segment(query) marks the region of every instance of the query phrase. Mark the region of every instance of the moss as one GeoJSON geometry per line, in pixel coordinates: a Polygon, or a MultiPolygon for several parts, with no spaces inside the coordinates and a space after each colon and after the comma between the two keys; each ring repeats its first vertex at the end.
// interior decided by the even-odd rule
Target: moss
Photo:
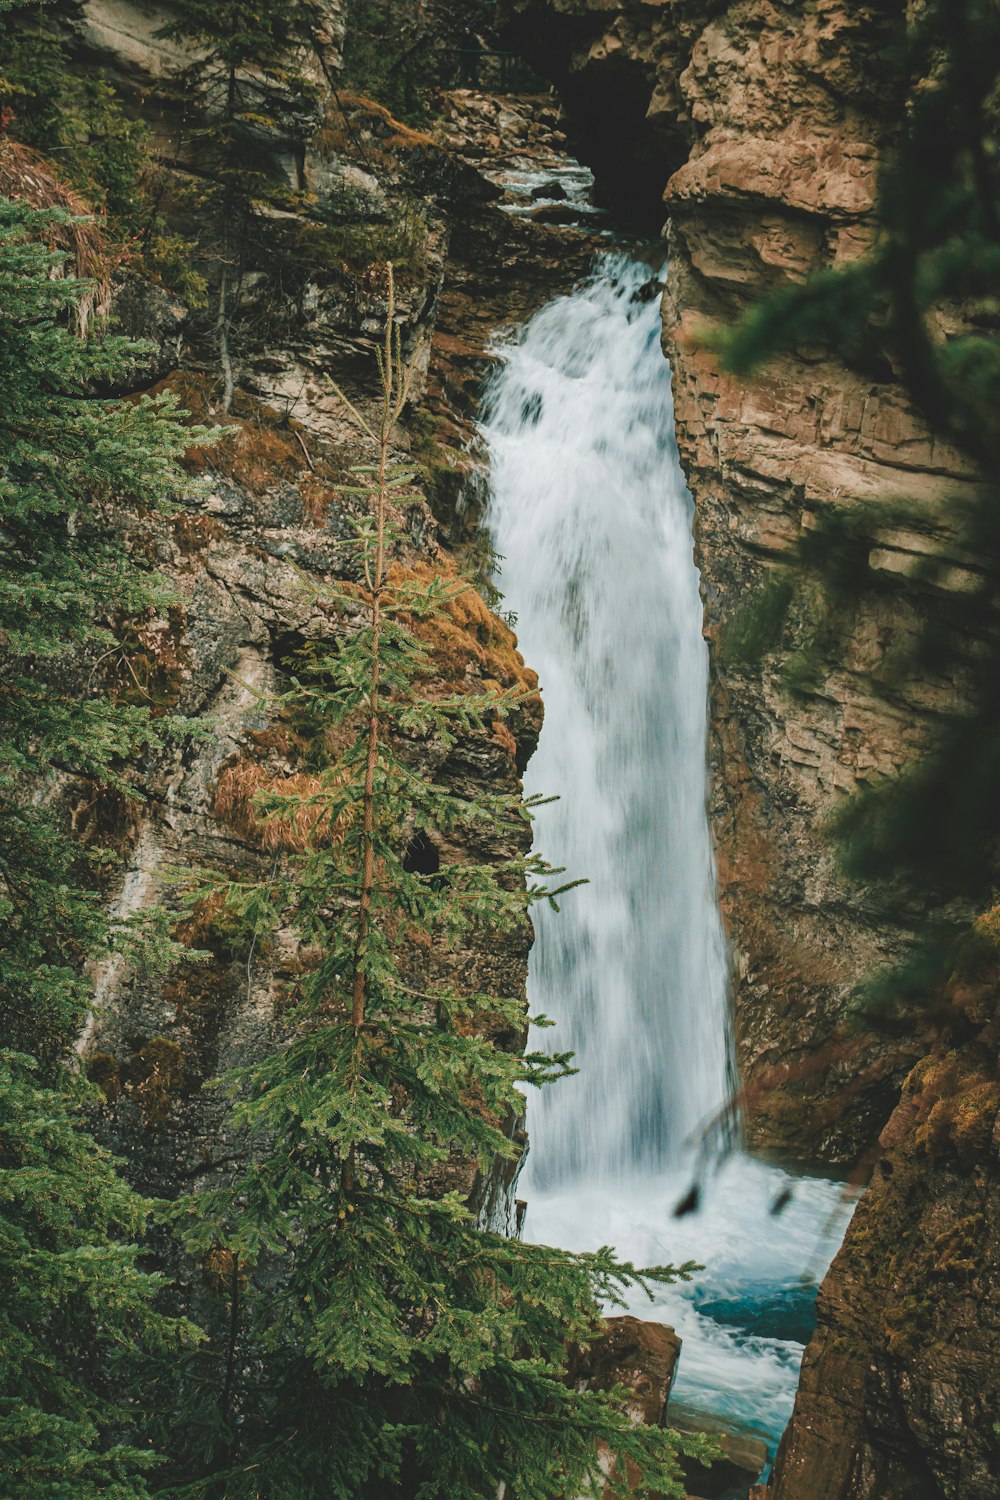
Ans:
{"type": "Polygon", "coordinates": [[[167,1119],[177,1096],[185,1084],[185,1067],[182,1049],[178,1044],[163,1036],[155,1036],[134,1052],[130,1059],[120,1067],[121,1083],[140,1101],[145,1125],[161,1124],[167,1119]]]}
{"type": "Polygon", "coordinates": [[[142,822],[142,803],[138,796],[130,795],[121,786],[99,786],[90,781],[82,782],[82,792],[71,808],[71,824],[74,832],[84,846],[91,850],[110,851],[116,858],[114,862],[116,866],[134,845],[142,822]]]}
{"type": "Polygon", "coordinates": [[[221,1296],[230,1296],[234,1288],[234,1271],[236,1287],[242,1290],[247,1280],[245,1269],[241,1267],[237,1270],[237,1258],[231,1250],[219,1245],[214,1245],[206,1252],[201,1265],[203,1278],[206,1286],[213,1294],[221,1296]]]}
{"type": "Polygon", "coordinates": [[[279,719],[263,730],[252,731],[249,737],[253,745],[261,752],[274,752],[289,759],[305,753],[309,747],[309,741],[305,736],[297,732],[285,721],[279,719]]]}
{"type": "Polygon", "coordinates": [[[988,1226],[985,1216],[980,1212],[961,1218],[934,1239],[932,1246],[932,1273],[951,1282],[971,1279],[982,1270],[982,1246],[986,1241],[988,1226]]]}
{"type": "Polygon", "coordinates": [[[928,1345],[933,1337],[931,1332],[935,1310],[934,1302],[928,1297],[916,1293],[886,1307],[883,1314],[883,1323],[887,1350],[895,1356],[911,1358],[919,1349],[928,1345]]]}
{"type": "Polygon", "coordinates": [[[226,962],[244,959],[250,940],[245,924],[238,913],[229,905],[224,892],[217,891],[196,901],[188,915],[175,925],[172,934],[174,940],[189,948],[208,952],[220,960],[226,962]]]}
{"type": "Polygon", "coordinates": [[[447,444],[448,435],[453,429],[453,424],[442,414],[433,412],[424,407],[420,407],[409,416],[407,423],[407,431],[411,439],[411,454],[418,462],[434,464],[440,461],[440,449],[447,444]]]}
{"type": "Polygon", "coordinates": [[[314,138],[313,149],[327,159],[342,157],[349,158],[358,151],[358,128],[371,138],[372,154],[391,163],[397,153],[410,149],[440,149],[433,137],[403,122],[394,116],[387,107],[364,92],[339,91],[330,106],[325,122],[314,138]]]}
{"type": "Polygon", "coordinates": [[[119,1061],[112,1055],[105,1052],[94,1052],[86,1058],[85,1070],[88,1079],[100,1089],[109,1103],[114,1103],[120,1096],[122,1089],[119,1061]]]}
{"type": "Polygon", "coordinates": [[[971,1168],[988,1153],[1000,1106],[1000,1083],[994,1077],[962,1067],[955,1053],[929,1059],[915,1070],[912,1079],[915,1089],[919,1094],[919,1120],[914,1137],[917,1145],[932,1159],[954,1156],[963,1168],[971,1168]]]}

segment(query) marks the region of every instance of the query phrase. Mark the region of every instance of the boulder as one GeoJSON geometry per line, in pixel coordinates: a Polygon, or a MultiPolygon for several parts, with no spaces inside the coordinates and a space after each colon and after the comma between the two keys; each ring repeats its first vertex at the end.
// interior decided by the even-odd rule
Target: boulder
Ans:
{"type": "Polygon", "coordinates": [[[606,1391],[617,1385],[626,1386],[634,1395],[629,1410],[634,1422],[664,1426],[666,1408],[681,1347],[681,1339],[666,1325],[624,1315],[605,1319],[605,1335],[588,1344],[578,1346],[572,1353],[568,1378],[577,1390],[606,1391]]]}
{"type": "Polygon", "coordinates": [[[719,1422],[708,1413],[670,1411],[668,1424],[682,1432],[699,1432],[710,1436],[721,1450],[721,1456],[707,1468],[697,1462],[682,1459],[682,1469],[687,1484],[694,1486],[686,1500],[747,1500],[765,1467],[769,1456],[767,1443],[754,1432],[745,1430],[720,1431],[719,1422]]]}

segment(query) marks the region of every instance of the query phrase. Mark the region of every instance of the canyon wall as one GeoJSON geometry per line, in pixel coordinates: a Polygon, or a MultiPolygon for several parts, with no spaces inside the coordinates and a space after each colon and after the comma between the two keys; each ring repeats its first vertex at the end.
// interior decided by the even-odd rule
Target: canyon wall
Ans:
{"type": "MultiPolygon", "coordinates": [[[[724,373],[705,340],[778,285],[856,258],[873,241],[878,171],[905,106],[892,52],[906,8],[900,3],[843,4],[841,0],[505,0],[506,36],[559,85],[571,141],[595,169],[611,202],[628,196],[632,220],[649,223],[663,194],[668,263],[663,309],[664,347],[673,369],[678,446],[696,505],[695,538],[712,660],[712,804],[720,893],[733,952],[736,1025],[750,1143],[803,1160],[845,1164],[877,1154],[880,1166],[820,1296],[818,1326],[772,1488],[779,1500],[983,1499],[995,1494],[989,1364],[996,1364],[995,1322],[975,1310],[989,1299],[997,1228],[995,1059],[987,1039],[953,1048],[929,1035],[890,1036],[858,1023],[854,997],[864,980],[907,959],[931,907],[957,922],[973,915],[931,894],[918,910],[847,880],[826,827],[847,796],[896,772],[918,755],[942,714],[962,704],[963,682],[901,666],[923,625],[975,568],[949,527],[948,513],[976,483],[967,460],[928,430],[891,368],[859,375],[818,347],[797,347],[742,381],[724,373]],[[753,658],[739,647],[744,624],[801,537],[831,515],[866,514],[869,502],[906,498],[919,521],[905,530],[870,519],[865,581],[827,639],[815,630],[824,599],[808,593],[768,635],[765,620],[753,658]],[[915,576],[928,553],[947,559],[947,576],[932,594],[915,576]]],[[[976,1031],[995,1002],[995,976],[980,977],[976,1031]]]]}
{"type": "MultiPolygon", "coordinates": [[[[425,577],[432,571],[470,581],[441,630],[427,640],[441,687],[487,691],[490,683],[527,690],[525,705],[481,734],[470,728],[447,753],[432,743],[409,746],[425,774],[470,799],[517,786],[541,724],[541,707],[509,626],[485,602],[490,559],[477,548],[475,401],[490,360],[486,346],[499,325],[526,317],[589,261],[591,240],[582,229],[511,214],[496,180],[510,156],[527,156],[544,168],[562,146],[542,101],[512,105],[469,93],[441,97],[435,134],[412,128],[366,97],[337,85],[345,18],[333,0],[321,7],[313,48],[295,60],[315,89],[313,117],[285,133],[262,124],[262,164],[297,195],[248,240],[226,310],[234,392],[228,412],[212,282],[199,307],[125,261],[109,292],[111,326],[151,344],[143,387],[174,393],[194,417],[223,425],[222,441],[188,456],[202,484],[193,501],[152,525],[147,546],[175,596],[169,609],[136,622],[134,654],[118,663],[114,690],[160,714],[181,714],[199,726],[133,772],[140,803],[98,797],[84,784],[62,787],[67,814],[83,842],[110,844],[122,859],[106,890],[117,921],[133,921],[160,905],[182,952],[164,975],[114,956],[97,971],[95,1007],[78,1051],[104,1095],[99,1132],[127,1162],[133,1184],[163,1198],[218,1179],[241,1149],[226,1133],[226,1101],[204,1083],[229,1067],[253,1060],[269,1045],[285,997],[315,958],[288,929],[254,937],[217,896],[187,899],[192,880],[243,884],[279,876],[302,846],[299,829],[281,820],[266,826],[252,800],[262,790],[308,791],[316,752],[282,711],[280,700],[305,641],[331,646],[352,623],[328,590],[355,575],[353,465],[371,461],[370,443],[338,391],[372,419],[380,400],[375,356],[386,314],[385,256],[396,260],[396,322],[416,374],[397,449],[417,467],[422,500],[394,518],[406,534],[395,563],[425,577]]],[[[171,78],[190,55],[159,37],[171,8],[124,0],[86,0],[70,7],[67,35],[80,68],[104,76],[150,129],[164,173],[163,201],[184,206],[184,191],[206,174],[190,119],[180,122],[171,78]]],[[[486,938],[447,959],[468,989],[523,996],[531,931],[526,921],[519,930],[486,938]]],[[[5,185],[31,199],[33,154],[4,141],[5,185]]],[[[496,1184],[478,1181],[468,1162],[453,1162],[447,1180],[491,1213],[496,1184]]],[[[210,1325],[215,1312],[195,1268],[171,1257],[171,1271],[210,1325]]],[[[445,860],[515,854],[528,834],[520,824],[506,850],[441,848],[445,860]]],[[[526,1033],[513,1027],[497,1044],[519,1050],[526,1033]]],[[[267,118],[283,119],[272,98],[267,118]]],[[[254,86],[280,89],[280,77],[254,86]]]]}

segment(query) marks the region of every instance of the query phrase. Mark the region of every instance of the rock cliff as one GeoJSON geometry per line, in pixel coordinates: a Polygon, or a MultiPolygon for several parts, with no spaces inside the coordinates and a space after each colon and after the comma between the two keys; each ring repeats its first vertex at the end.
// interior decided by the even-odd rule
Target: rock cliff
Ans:
{"type": "MultiPolygon", "coordinates": [[[[201,309],[127,266],[107,293],[113,327],[150,343],[146,387],[173,391],[195,417],[222,422],[223,441],[189,456],[203,483],[196,503],[158,523],[147,544],[175,596],[169,611],[136,622],[133,655],[114,665],[116,690],[159,713],[180,713],[202,728],[134,772],[142,813],[73,783],[61,791],[80,839],[112,841],[123,862],[107,891],[116,919],[125,923],[161,903],[172,919],[171,936],[197,954],[150,978],[114,957],[95,975],[97,999],[78,1051],[105,1096],[101,1132],[125,1159],[134,1184],[166,1198],[225,1169],[233,1146],[221,1129],[225,1108],[205,1080],[260,1053],[284,993],[313,958],[285,931],[258,943],[210,896],[187,910],[182,897],[192,871],[239,883],[276,873],[301,842],[298,828],[259,820],[252,797],[267,787],[301,791],[309,781],[309,747],[285,720],[277,702],[304,640],[331,641],[344,626],[337,611],[302,580],[336,581],[350,575],[351,466],[367,460],[366,439],[333,388],[335,382],[363,412],[377,399],[374,351],[387,306],[379,260],[396,260],[397,322],[417,375],[398,441],[421,472],[424,501],[408,510],[399,567],[466,577],[471,588],[451,605],[452,620],[429,645],[443,683],[535,686],[509,627],[484,603],[489,560],[476,547],[475,395],[490,361],[486,345],[500,324],[526,316],[590,256],[586,232],[509,211],[505,169],[528,158],[545,172],[562,145],[543,101],[504,104],[467,91],[441,97],[435,134],[410,128],[373,101],[337,85],[344,20],[334,0],[322,7],[312,45],[294,60],[313,88],[313,114],[269,135],[261,161],[269,176],[297,195],[249,240],[226,310],[234,391],[227,411],[212,300],[201,309]]],[[[68,7],[66,33],[80,68],[100,71],[149,129],[165,173],[164,200],[182,206],[187,185],[207,173],[196,144],[179,148],[174,79],[191,55],[160,36],[172,10],[129,0],[88,0],[68,7]]],[[[511,718],[444,751],[423,747],[428,772],[461,795],[516,786],[541,724],[540,702],[531,696],[511,718]]],[[[525,928],[453,957],[465,985],[523,995],[531,933],[525,928]]],[[[0,142],[5,191],[30,197],[33,154],[0,142]]],[[[468,1163],[455,1162],[448,1184],[477,1195],[485,1213],[498,1213],[494,1183],[477,1183],[468,1163]]],[[[519,1030],[496,1039],[502,1047],[524,1046],[519,1030]]]]}
{"type": "MultiPolygon", "coordinates": [[[[937,1051],[916,1066],[880,1139],[881,1156],[843,1248],[820,1292],[817,1334],[806,1352],[795,1413],[780,1452],[769,1500],[793,1500],[812,1495],[838,1500],[898,1497],[926,1500],[985,1500],[997,1494],[995,1417],[998,1393],[996,1334],[998,1289],[995,1273],[1000,1248],[1000,1196],[997,1192],[1000,1089],[996,1073],[996,1037],[984,1032],[976,1042],[937,1051]]],[[[978,1004],[994,1011],[996,973],[978,983],[978,1004]]]]}
{"type": "MultiPolygon", "coordinates": [[[[928,608],[913,569],[930,546],[951,556],[956,589],[970,561],[955,549],[940,502],[975,482],[965,462],[924,429],[890,370],[864,378],[811,348],[775,360],[752,385],[723,375],[700,339],[780,281],[856,255],[869,243],[879,155],[890,141],[901,103],[886,56],[903,0],[849,6],[842,0],[504,0],[511,37],[560,87],[574,139],[609,203],[633,223],[656,224],[664,189],[671,222],[663,339],[674,370],[678,441],[697,507],[696,538],[713,660],[713,811],[721,892],[735,955],[737,1022],[752,1139],[798,1157],[848,1163],[881,1137],[879,1171],[821,1297],[819,1327],[773,1488],[777,1500],[915,1500],[924,1494],[971,1500],[990,1495],[987,1374],[994,1351],[981,1252],[996,1236],[995,1160],[987,1154],[997,1103],[982,1040],[900,1045],[852,1028],[849,1001],[859,979],[909,951],[919,914],[886,912],[874,893],[846,884],[821,833],[824,820],[852,788],[893,773],[922,745],[935,715],[961,698],[961,682],[901,677],[897,667],[928,608]],[[905,492],[928,518],[918,535],[881,528],[870,537],[871,584],[848,624],[848,647],[815,661],[808,684],[789,694],[782,668],[807,633],[800,615],[753,667],[727,641],[726,626],[822,515],[905,492]]],[[[65,788],[80,837],[114,831],[126,873],[111,895],[122,917],[172,895],[172,869],[203,866],[234,878],[266,873],[294,847],[295,829],[262,829],[250,804],[254,790],[307,775],[302,746],[270,706],[301,640],[336,628],[301,584],[300,568],[334,579],[344,572],[345,470],[359,458],[358,437],[329,386],[331,376],[363,405],[371,396],[369,362],[385,299],[362,263],[376,243],[401,254],[401,329],[421,377],[402,441],[426,468],[426,504],[414,510],[404,565],[476,568],[473,413],[490,334],[569,282],[592,248],[581,230],[503,211],[504,173],[514,159],[551,160],[554,120],[466,93],[453,95],[432,135],[406,127],[371,101],[333,88],[345,32],[340,4],[329,0],[304,69],[319,91],[309,132],[266,141],[267,164],[308,206],[272,221],[283,253],[247,267],[232,308],[237,372],[227,442],[208,458],[201,507],[172,517],[149,541],[179,597],[172,611],[138,626],[136,698],[213,724],[142,773],[143,819],[65,788]],[[302,255],[297,235],[324,231],[325,254],[302,255]]],[[[106,1097],[106,1126],[142,1186],[165,1195],[226,1165],[217,1109],[199,1088],[207,1076],[258,1048],[283,989],[309,960],[286,933],[258,950],[205,903],[175,923],[175,936],[211,960],[181,961],[160,985],[137,985],[126,964],[112,961],[97,977],[99,1006],[81,1048],[106,1097]]],[[[81,0],[69,7],[80,60],[103,68],[168,145],[177,126],[161,84],[185,60],[157,35],[170,10],[135,0],[81,0]]],[[[220,383],[210,324],[161,288],[131,280],[117,288],[119,325],[155,342],[148,379],[171,384],[197,414],[217,409],[220,383]]],[[[475,595],[439,648],[443,675],[531,683],[508,628],[475,595]]],[[[529,708],[513,726],[460,746],[437,772],[456,785],[515,784],[539,725],[529,708]]],[[[496,989],[523,990],[529,933],[497,949],[459,956],[469,971],[487,964],[496,989]]],[[[171,151],[172,170],[181,177],[199,165],[171,151]]]]}
{"type": "MultiPolygon", "coordinates": [[[[976,482],[967,460],[928,431],[890,368],[860,374],[810,346],[773,360],[750,383],[724,374],[703,340],[777,285],[856,257],[872,242],[879,161],[891,145],[904,103],[891,48],[907,8],[899,2],[846,5],[840,0],[505,0],[506,35],[559,84],[572,140],[612,196],[626,195],[634,218],[650,219],[654,195],[664,194],[669,262],[664,299],[664,347],[673,368],[678,445],[696,506],[695,537],[712,659],[712,807],[721,898],[733,948],[736,1023],[750,1141],[804,1160],[850,1163],[876,1146],[882,1163],[820,1297],[818,1332],[808,1352],[798,1404],[771,1487],[780,1500],[996,1495],[987,1458],[994,1440],[979,1394],[996,1339],[977,1315],[996,1215],[995,1099],[983,1095],[996,1058],[925,1038],[892,1039],[855,1026],[850,999],[860,981],[909,954],[928,909],[888,908],[879,892],[849,883],[838,868],[824,826],[849,793],[895,773],[921,750],[939,714],[962,704],[963,682],[900,668],[922,624],[975,567],[948,527],[947,512],[976,482]],[[864,542],[868,580],[827,648],[813,627],[823,599],[803,602],[751,663],[738,650],[738,623],[800,537],[823,519],[905,496],[921,522],[905,532],[874,520],[864,542]],[[966,1147],[931,1148],[927,1119],[966,1121],[966,1147]],[[932,595],[918,583],[920,558],[932,552],[948,561],[947,585],[932,595]],[[811,639],[809,668],[789,685],[787,665],[811,639]]],[[[970,916],[929,892],[930,903],[957,921],[970,916]]]]}

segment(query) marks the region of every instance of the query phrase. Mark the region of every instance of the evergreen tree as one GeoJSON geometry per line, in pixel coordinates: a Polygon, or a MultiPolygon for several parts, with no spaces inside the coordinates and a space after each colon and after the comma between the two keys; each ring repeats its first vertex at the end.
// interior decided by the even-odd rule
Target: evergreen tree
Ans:
{"type": "Polygon", "coordinates": [[[163,584],[143,564],[137,542],[142,520],[180,492],[184,481],[176,460],[205,433],[184,426],[171,396],[127,401],[97,396],[94,389],[127,379],[147,350],[120,337],[77,339],[67,327],[67,315],[87,291],[87,283],[60,273],[66,256],[42,243],[70,222],[59,210],[43,212],[0,199],[0,377],[5,395],[0,417],[0,643],[5,687],[0,697],[0,996],[6,1041],[57,1065],[87,1009],[89,986],[80,965],[94,951],[104,927],[99,896],[82,866],[83,855],[44,795],[25,795],[42,778],[75,776],[122,797],[135,796],[122,771],[123,763],[157,741],[162,731],[145,705],[128,703],[110,689],[109,665],[128,656],[122,636],[126,620],[166,606],[169,597],[163,584]]]}
{"type": "MultiPolygon", "coordinates": [[[[905,498],[846,509],[806,534],[792,570],[780,570],[763,596],[730,628],[730,644],[750,658],[778,643],[789,609],[811,636],[790,677],[790,685],[810,690],[814,651],[834,649],[862,590],[916,585],[923,591],[926,625],[917,652],[898,662],[900,673],[944,675],[967,687],[967,706],[943,716],[932,745],[906,772],[853,798],[836,824],[847,869],[866,880],[880,882],[889,899],[990,901],[1000,832],[1000,451],[1000,357],[996,295],[1000,271],[1000,142],[995,105],[1000,51],[1000,14],[992,0],[933,0],[919,9],[895,57],[897,91],[910,94],[896,144],[883,166],[878,209],[879,232],[872,250],[851,264],[784,288],[751,310],[737,327],[717,340],[725,364],[735,372],[750,373],[771,351],[818,343],[837,351],[849,366],[882,380],[888,363],[898,373],[931,427],[975,461],[983,477],[978,499],[932,513],[905,498]],[[886,584],[869,566],[873,536],[889,525],[926,535],[938,543],[908,583],[886,584]],[[962,325],[943,336],[935,315],[943,307],[962,312],[962,325]],[[970,559],[964,588],[949,585],[955,557],[970,559]],[[824,603],[817,609],[817,580],[824,603]]],[[[893,973],[874,985],[869,998],[890,1010],[935,1000],[955,958],[964,923],[928,920],[926,940],[909,973],[893,973]]]]}
{"type": "Polygon", "coordinates": [[[296,203],[297,183],[282,182],[273,157],[301,150],[315,123],[316,92],[296,59],[309,44],[313,6],[306,0],[176,0],[171,21],[162,30],[163,37],[189,45],[194,59],[176,82],[185,113],[185,148],[195,154],[204,180],[198,206],[201,252],[216,261],[207,273],[215,293],[215,336],[223,377],[222,412],[229,412],[233,395],[232,307],[253,252],[253,230],[261,217],[275,231],[270,213],[275,206],[287,208],[296,203]],[[192,103],[200,119],[193,124],[189,114],[192,103]]]}
{"type": "MultiPolygon", "coordinates": [[[[167,226],[162,211],[167,179],[165,168],[156,160],[150,128],[127,112],[111,83],[101,73],[79,67],[72,54],[74,8],[63,0],[22,0],[11,7],[0,4],[0,143],[8,138],[38,149],[47,158],[45,171],[57,170],[61,181],[77,190],[101,217],[103,231],[116,248],[115,256],[152,280],[162,281],[192,305],[204,298],[204,282],[191,266],[193,245],[167,226]]],[[[0,163],[0,186],[6,173],[0,163]]]]}
{"type": "MultiPolygon", "coordinates": [[[[600,1303],[630,1284],[669,1281],[671,1268],[636,1271],[607,1249],[583,1256],[520,1241],[480,1227],[464,1196],[441,1185],[450,1162],[476,1163],[482,1172],[519,1155],[505,1125],[522,1110],[520,1086],[542,1086],[571,1070],[569,1057],[502,1050],[496,1032],[521,1032],[521,998],[464,991],[447,978],[448,952],[516,929],[533,903],[560,895],[545,884],[553,873],[538,856],[468,862],[427,857],[437,843],[495,849],[531,816],[517,795],[500,792],[470,802],[427,776],[420,768],[421,745],[451,749],[460,738],[484,733],[519,701],[514,693],[436,691],[423,633],[446,614],[457,584],[400,566],[401,534],[391,519],[406,505],[414,472],[392,459],[392,437],[407,396],[390,277],[380,416],[375,425],[350,408],[376,451],[375,465],[359,469],[358,579],[335,596],[346,623],[336,647],[311,646],[283,708],[317,744],[342,745],[308,796],[267,794],[260,812],[310,831],[306,849],[270,901],[291,904],[299,937],[317,959],[281,1016],[279,1046],[233,1078],[234,1122],[249,1140],[249,1165],[233,1182],[184,1199],[171,1210],[189,1248],[213,1268],[228,1305],[214,1379],[207,1367],[197,1406],[215,1421],[212,1494],[273,1500],[482,1499],[502,1493],[529,1500],[591,1492],[680,1494],[676,1451],[707,1452],[705,1442],[630,1422],[623,1394],[579,1393],[565,1383],[569,1343],[597,1335],[600,1303]]],[[[260,902],[259,890],[228,888],[231,904],[260,902]]]]}
{"type": "Polygon", "coordinates": [[[176,458],[198,435],[183,426],[169,399],[124,402],[94,395],[95,388],[126,376],[146,351],[119,338],[74,338],[66,323],[87,285],[61,273],[64,257],[43,243],[67,228],[67,215],[0,199],[0,658],[0,1049],[0,1278],[3,1313],[0,1373],[0,1488],[8,1496],[142,1495],[149,1456],[116,1444],[111,1434],[122,1419],[109,1395],[120,1367],[135,1350],[182,1334],[151,1307],[158,1282],[137,1270],[133,1245],[149,1207],[127,1189],[80,1124],[86,1087],[64,1060],[84,1020],[91,994],[82,966],[105,943],[107,927],[95,878],[109,854],[95,847],[85,854],[65,823],[57,790],[69,778],[80,778],[98,794],[132,795],[120,767],[157,737],[148,708],[115,701],[102,667],[128,654],[117,623],[160,604],[164,590],[128,549],[128,514],[138,523],[179,488],[176,458]]]}
{"type": "Polygon", "coordinates": [[[344,76],[349,86],[371,95],[403,117],[420,122],[429,116],[435,91],[442,87],[485,86],[485,80],[478,77],[477,56],[484,42],[487,48],[495,45],[496,7],[494,0],[405,0],[389,7],[376,0],[349,0],[344,55],[344,76]]]}
{"type": "Polygon", "coordinates": [[[130,1443],[116,1438],[114,1433],[141,1426],[142,1396],[114,1399],[157,1356],[170,1361],[191,1332],[156,1310],[155,1300],[163,1279],[140,1270],[135,1242],[143,1231],[148,1207],[120,1178],[113,1163],[79,1124],[80,1092],[67,1078],[59,1089],[44,1089],[31,1058],[0,1050],[0,1492],[11,1500],[87,1500],[101,1496],[127,1500],[148,1495],[147,1474],[161,1461],[141,1437],[130,1443]]]}

